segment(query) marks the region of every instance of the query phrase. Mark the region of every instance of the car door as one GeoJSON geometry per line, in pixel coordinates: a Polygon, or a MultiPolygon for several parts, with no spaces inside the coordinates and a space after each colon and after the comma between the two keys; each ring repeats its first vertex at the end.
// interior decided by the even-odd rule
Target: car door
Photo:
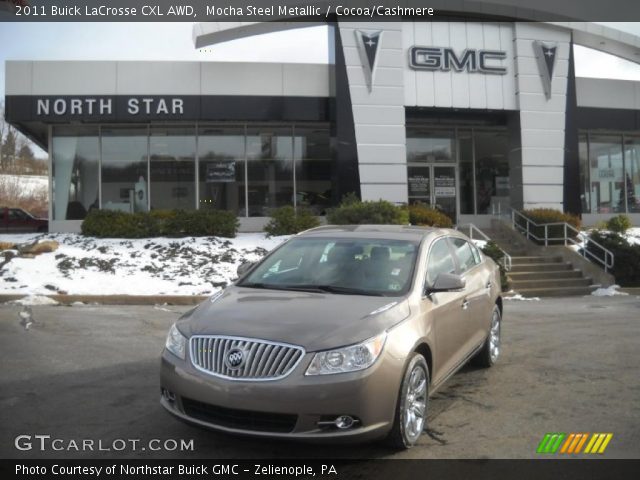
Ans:
{"type": "Polygon", "coordinates": [[[465,281],[465,303],[464,314],[466,318],[464,329],[464,335],[463,356],[467,355],[485,339],[486,331],[485,324],[488,318],[487,306],[489,299],[487,286],[488,276],[478,261],[478,257],[474,252],[474,248],[466,239],[459,237],[451,237],[450,239],[458,263],[459,273],[465,281]]]}
{"type": "MultiPolygon", "coordinates": [[[[423,307],[432,323],[435,344],[433,362],[433,383],[436,384],[443,380],[459,363],[463,345],[460,332],[466,330],[466,317],[463,307],[465,291],[458,292],[439,292],[430,294],[422,298],[423,307]]],[[[456,273],[458,269],[452,249],[446,237],[441,237],[433,242],[428,252],[426,272],[426,286],[432,286],[440,273],[456,273]]]]}

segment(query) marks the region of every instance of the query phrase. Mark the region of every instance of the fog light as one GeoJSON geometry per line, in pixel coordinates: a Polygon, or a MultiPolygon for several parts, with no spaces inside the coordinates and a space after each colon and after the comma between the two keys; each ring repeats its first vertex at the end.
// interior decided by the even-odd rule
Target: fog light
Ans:
{"type": "Polygon", "coordinates": [[[168,402],[172,404],[174,403],[176,399],[174,393],[164,388],[161,388],[161,393],[163,398],[168,402]]]}
{"type": "Polygon", "coordinates": [[[356,418],[349,415],[340,415],[336,417],[332,416],[322,416],[319,422],[318,421],[318,426],[326,428],[335,429],[346,430],[352,428],[356,426],[360,423],[360,420],[356,418]]]}
{"type": "Polygon", "coordinates": [[[340,429],[348,429],[352,427],[355,423],[355,419],[352,417],[348,415],[343,415],[336,418],[335,423],[336,427],[340,429]]]}

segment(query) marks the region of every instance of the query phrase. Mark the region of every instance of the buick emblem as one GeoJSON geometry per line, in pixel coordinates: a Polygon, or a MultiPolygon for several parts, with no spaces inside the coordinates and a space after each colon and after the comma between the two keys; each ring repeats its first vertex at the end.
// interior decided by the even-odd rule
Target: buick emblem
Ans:
{"type": "Polygon", "coordinates": [[[244,363],[245,359],[245,353],[242,349],[238,348],[231,348],[227,353],[225,357],[225,364],[228,368],[232,370],[236,370],[242,367],[244,363]]]}

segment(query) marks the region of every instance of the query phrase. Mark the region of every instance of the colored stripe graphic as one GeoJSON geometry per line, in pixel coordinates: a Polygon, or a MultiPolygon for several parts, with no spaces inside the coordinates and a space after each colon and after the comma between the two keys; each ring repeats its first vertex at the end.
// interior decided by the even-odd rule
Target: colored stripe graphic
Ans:
{"type": "Polygon", "coordinates": [[[549,454],[553,454],[557,451],[566,435],[565,433],[547,433],[538,446],[537,453],[549,454]]]}
{"type": "Polygon", "coordinates": [[[613,433],[571,433],[567,434],[563,433],[553,432],[545,434],[537,448],[537,453],[542,454],[553,454],[557,453],[564,454],[578,454],[582,453],[589,454],[600,454],[604,453],[613,436],[613,433]]]}
{"type": "Polygon", "coordinates": [[[591,438],[585,450],[585,453],[596,454],[602,454],[606,449],[608,445],[612,438],[613,434],[611,433],[594,433],[591,438]]]}
{"type": "Polygon", "coordinates": [[[561,449],[559,453],[564,454],[577,454],[581,452],[582,448],[588,437],[588,433],[571,433],[567,438],[561,449]]]}

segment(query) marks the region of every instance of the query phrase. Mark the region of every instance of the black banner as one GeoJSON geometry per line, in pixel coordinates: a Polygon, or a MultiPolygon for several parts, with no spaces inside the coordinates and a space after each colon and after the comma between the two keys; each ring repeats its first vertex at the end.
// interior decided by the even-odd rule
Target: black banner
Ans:
{"type": "Polygon", "coordinates": [[[173,95],[165,96],[143,95],[62,95],[56,96],[32,95],[6,95],[5,116],[7,121],[16,123],[35,122],[51,123],[92,122],[106,123],[112,122],[183,121],[207,120],[304,121],[327,121],[329,113],[329,99],[325,97],[263,96],[249,96],[235,95],[225,96],[173,95]]]}
{"type": "Polygon", "coordinates": [[[168,479],[201,480],[209,478],[228,479],[319,479],[414,480],[418,479],[443,480],[473,479],[478,480],[500,480],[517,478],[521,480],[566,479],[594,480],[607,479],[625,480],[637,478],[640,465],[640,460],[335,460],[302,459],[264,460],[167,460],[163,461],[141,460],[0,460],[0,473],[3,479],[43,480],[50,479],[97,479],[101,480],[120,479],[134,480],[151,479],[168,479]]]}
{"type": "Polygon", "coordinates": [[[105,21],[200,22],[275,21],[280,20],[322,22],[340,20],[352,20],[397,21],[402,18],[431,21],[447,16],[468,15],[472,17],[514,19],[529,21],[627,21],[640,20],[640,3],[636,0],[535,0],[467,0],[460,2],[445,0],[283,0],[222,0],[218,1],[196,0],[181,2],[166,0],[0,0],[0,20],[7,21],[47,22],[54,21],[105,21]]]}

